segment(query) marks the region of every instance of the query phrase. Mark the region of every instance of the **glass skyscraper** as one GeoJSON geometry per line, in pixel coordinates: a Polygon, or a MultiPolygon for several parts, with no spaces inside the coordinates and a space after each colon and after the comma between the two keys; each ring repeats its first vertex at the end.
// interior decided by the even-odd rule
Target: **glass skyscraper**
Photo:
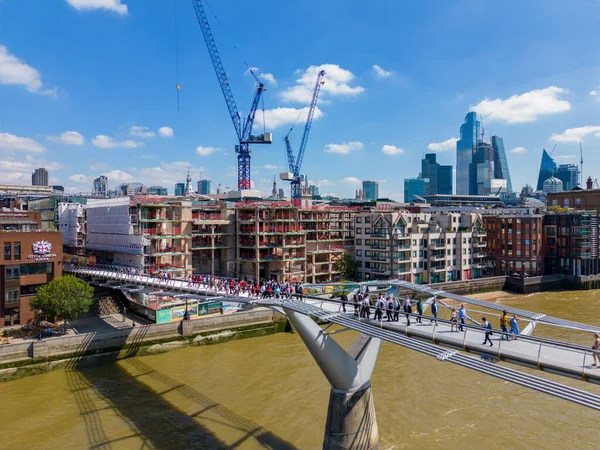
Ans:
{"type": "Polygon", "coordinates": [[[363,190],[363,198],[366,200],[370,200],[372,201],[377,200],[379,194],[378,193],[378,181],[364,181],[362,182],[363,190]]]}
{"type": "Polygon", "coordinates": [[[452,195],[452,166],[443,166],[436,162],[436,153],[431,153],[426,155],[422,160],[421,178],[426,179],[427,184],[426,189],[426,194],[443,194],[452,195]]]}
{"type": "Polygon", "coordinates": [[[554,176],[562,181],[563,185],[563,190],[566,191],[573,189],[579,185],[579,167],[575,164],[563,164],[558,166],[555,172],[554,176]]]}
{"type": "Polygon", "coordinates": [[[480,132],[480,122],[477,120],[475,112],[470,112],[466,115],[464,124],[460,127],[460,138],[457,142],[456,190],[457,195],[470,195],[469,173],[474,151],[480,132]]]}
{"type": "Polygon", "coordinates": [[[404,203],[411,203],[415,198],[415,196],[423,197],[426,193],[426,180],[423,178],[405,178],[404,181],[404,203]]]}
{"type": "Polygon", "coordinates": [[[174,195],[177,196],[183,196],[185,191],[185,187],[186,187],[185,183],[176,183],[175,186],[174,191],[174,195]]]}
{"type": "Polygon", "coordinates": [[[505,179],[507,183],[507,193],[511,193],[513,192],[510,174],[509,172],[507,159],[503,141],[503,138],[496,136],[492,136],[491,142],[494,153],[494,178],[499,179],[505,179]]]}
{"type": "Polygon", "coordinates": [[[547,152],[544,148],[543,152],[540,167],[536,191],[543,191],[543,185],[544,181],[554,176],[557,166],[555,162],[547,152]]]}

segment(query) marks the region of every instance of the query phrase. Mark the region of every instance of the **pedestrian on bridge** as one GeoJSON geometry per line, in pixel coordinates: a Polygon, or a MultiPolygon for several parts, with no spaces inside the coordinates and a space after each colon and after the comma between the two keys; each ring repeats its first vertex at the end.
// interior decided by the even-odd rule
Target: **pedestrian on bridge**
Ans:
{"type": "Polygon", "coordinates": [[[438,323],[437,321],[438,313],[438,308],[439,310],[435,297],[431,305],[432,316],[435,318],[430,321],[433,323],[435,319],[435,325],[439,324],[438,323]]]}
{"type": "Polygon", "coordinates": [[[592,353],[594,361],[595,362],[591,365],[594,366],[600,367],[600,335],[597,333],[595,333],[594,336],[595,339],[594,344],[592,347],[593,352],[592,353]]]}
{"type": "Polygon", "coordinates": [[[451,313],[451,332],[453,331],[457,331],[458,333],[458,324],[457,313],[455,308],[452,308],[451,313]]]}
{"type": "Polygon", "coordinates": [[[463,331],[463,326],[465,325],[465,321],[467,316],[466,310],[464,306],[464,304],[461,304],[458,314],[460,320],[460,324],[458,328],[459,331],[463,331]]]}
{"type": "Polygon", "coordinates": [[[394,305],[392,300],[390,296],[388,296],[387,299],[386,307],[386,311],[387,321],[390,322],[394,320],[393,315],[394,309],[394,305]]]}
{"type": "Polygon", "coordinates": [[[361,301],[362,301],[360,293],[356,293],[353,298],[354,310],[354,314],[355,316],[359,316],[359,310],[361,301]]]}
{"type": "Polygon", "coordinates": [[[516,340],[518,335],[520,334],[518,324],[518,320],[520,320],[514,314],[513,317],[510,322],[511,326],[510,334],[512,335],[512,340],[516,340]]]}
{"type": "Polygon", "coordinates": [[[423,308],[422,301],[421,299],[418,299],[417,304],[417,311],[418,315],[415,322],[422,323],[423,308]]]}
{"type": "Polygon", "coordinates": [[[341,299],[343,311],[345,314],[346,310],[346,305],[348,301],[348,298],[345,292],[343,292],[341,296],[341,299]]]}
{"type": "Polygon", "coordinates": [[[375,320],[379,320],[381,323],[383,316],[382,311],[383,305],[384,307],[383,302],[381,297],[380,293],[379,296],[376,301],[375,306],[376,307],[374,317],[375,320]]]}
{"type": "Polygon", "coordinates": [[[408,297],[407,296],[404,300],[403,306],[405,314],[406,324],[408,326],[410,326],[410,316],[412,313],[412,308],[411,303],[408,297]]]}
{"type": "Polygon", "coordinates": [[[393,311],[394,309],[393,317],[393,321],[399,322],[400,303],[395,297],[393,300],[393,311]]]}
{"type": "Polygon", "coordinates": [[[503,339],[509,340],[508,327],[510,320],[507,314],[507,310],[504,310],[500,318],[500,322],[502,333],[501,340],[505,340],[503,339]]]}
{"type": "Polygon", "coordinates": [[[485,317],[483,317],[482,320],[482,325],[484,329],[485,337],[484,342],[481,344],[484,345],[488,342],[492,348],[493,344],[490,338],[492,334],[492,329],[491,322],[487,321],[485,317]]]}

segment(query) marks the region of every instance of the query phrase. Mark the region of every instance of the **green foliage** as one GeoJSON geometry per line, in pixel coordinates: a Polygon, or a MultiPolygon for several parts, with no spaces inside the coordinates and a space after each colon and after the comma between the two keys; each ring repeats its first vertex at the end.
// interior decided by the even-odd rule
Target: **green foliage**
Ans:
{"type": "Polygon", "coordinates": [[[358,266],[357,262],[353,258],[346,254],[335,264],[336,270],[340,271],[343,277],[350,279],[355,279],[358,266]]]}
{"type": "Polygon", "coordinates": [[[94,289],[86,282],[72,275],[64,275],[59,278],[55,278],[49,283],[43,286],[37,291],[36,295],[30,302],[31,307],[41,311],[42,315],[52,322],[56,317],[66,320],[71,320],[88,311],[93,303],[94,289]]]}

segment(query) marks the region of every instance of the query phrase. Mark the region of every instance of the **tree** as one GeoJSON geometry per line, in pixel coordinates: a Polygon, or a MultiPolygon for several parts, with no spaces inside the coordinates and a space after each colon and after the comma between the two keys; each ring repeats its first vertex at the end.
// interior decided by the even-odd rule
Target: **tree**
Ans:
{"type": "Polygon", "coordinates": [[[353,258],[346,254],[343,255],[343,256],[335,265],[336,270],[340,271],[343,277],[350,279],[355,279],[358,266],[357,262],[353,258]]]}
{"type": "Polygon", "coordinates": [[[58,317],[64,320],[66,329],[66,321],[74,319],[79,315],[88,311],[93,303],[94,289],[86,282],[72,275],[64,275],[61,277],[55,278],[47,284],[39,288],[35,296],[30,302],[31,307],[41,311],[42,315],[51,321],[58,317]]]}

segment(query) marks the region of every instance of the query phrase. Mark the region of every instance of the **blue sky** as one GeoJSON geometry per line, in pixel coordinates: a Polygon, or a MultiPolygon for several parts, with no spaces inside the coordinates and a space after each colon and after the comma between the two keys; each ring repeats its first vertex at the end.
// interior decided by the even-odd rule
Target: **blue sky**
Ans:
{"type": "MultiPolygon", "coordinates": [[[[286,170],[283,137],[306,103],[319,68],[324,65],[327,73],[302,170],[320,185],[321,192],[353,197],[359,179],[380,179],[380,195],[402,200],[403,178],[418,175],[422,154],[436,149],[440,163],[456,165],[455,139],[466,113],[473,109],[481,114],[487,137],[494,133],[504,138],[514,188],[536,183],[542,148],[557,146],[553,155],[559,163],[578,163],[580,141],[584,142],[584,176],[600,177],[600,0],[451,0],[358,2],[353,0],[305,0],[248,2],[239,0],[212,0],[209,19],[240,110],[247,111],[255,87],[243,61],[258,69],[268,88],[265,94],[266,129],[273,132],[273,144],[253,147],[252,178],[257,187],[270,193],[273,175],[286,170]]],[[[235,135],[190,0],[0,0],[0,183],[30,184],[33,167],[49,167],[51,182],[76,191],[90,191],[92,178],[107,173],[110,186],[133,180],[172,188],[175,182],[184,180],[188,165],[195,181],[201,174],[224,187],[236,187],[235,135]],[[176,81],[181,85],[179,114],[176,102],[176,81]]],[[[303,129],[302,117],[291,135],[296,149],[303,129]]],[[[261,111],[255,129],[262,130],[261,111]]]]}

